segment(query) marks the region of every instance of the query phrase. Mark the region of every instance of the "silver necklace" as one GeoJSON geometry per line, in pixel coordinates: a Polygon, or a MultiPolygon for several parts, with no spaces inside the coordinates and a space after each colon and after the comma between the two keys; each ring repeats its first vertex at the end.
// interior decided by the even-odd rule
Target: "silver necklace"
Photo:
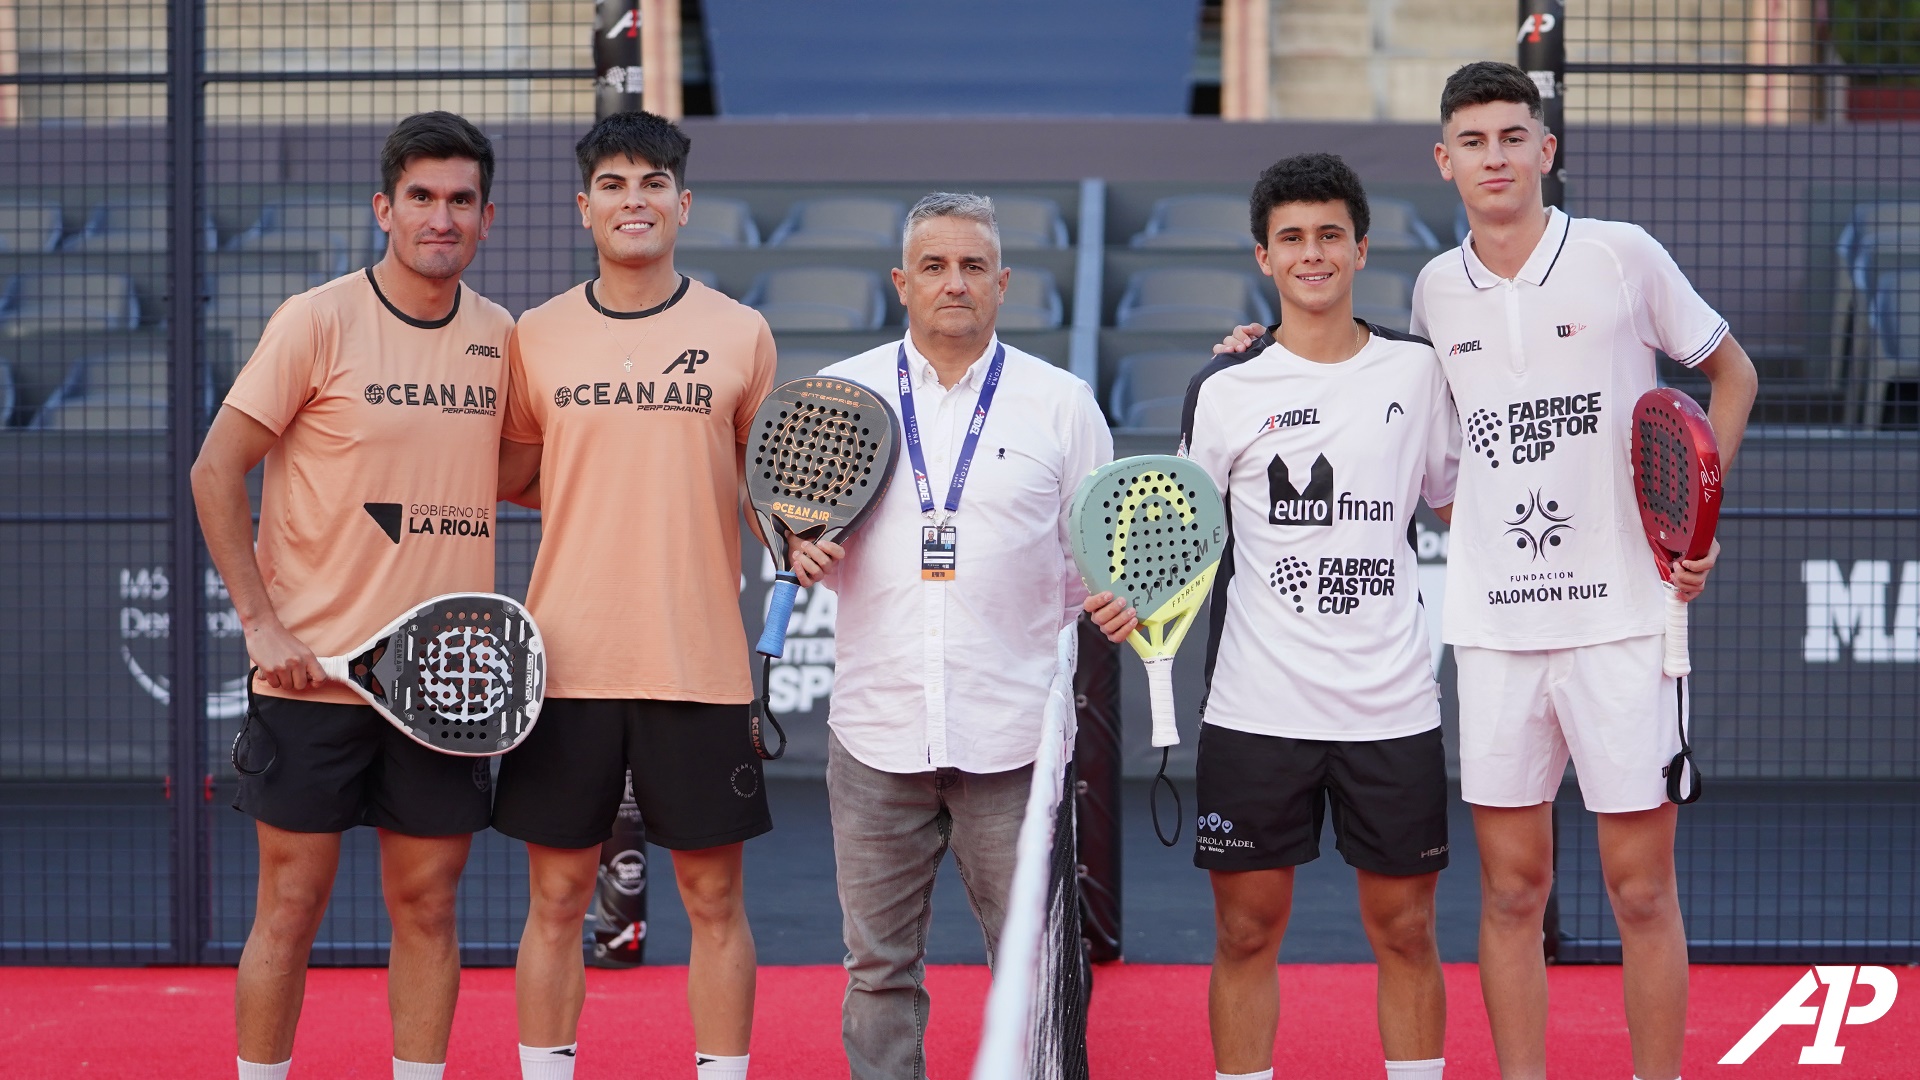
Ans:
{"type": "MultiPolygon", "coordinates": [[[[653,325],[647,320],[642,320],[644,324],[640,337],[634,341],[633,345],[625,350],[621,364],[623,371],[630,373],[633,368],[633,355],[652,335],[653,325]]],[[[620,347],[619,340],[612,330],[610,322],[604,308],[604,303],[596,298],[595,305],[596,311],[600,316],[604,331],[613,342],[616,352],[620,347]]],[[[602,279],[596,278],[596,283],[602,279]]]]}

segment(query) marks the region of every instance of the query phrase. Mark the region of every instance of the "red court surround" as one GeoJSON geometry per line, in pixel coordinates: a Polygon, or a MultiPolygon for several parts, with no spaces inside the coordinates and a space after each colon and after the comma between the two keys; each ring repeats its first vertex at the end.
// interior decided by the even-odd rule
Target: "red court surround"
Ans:
{"type": "MultiPolygon", "coordinates": [[[[232,969],[0,968],[0,1075],[8,1079],[232,1077],[232,969]]],[[[1920,1076],[1920,978],[1911,967],[1895,969],[1902,989],[1891,1011],[1878,1023],[1840,1027],[1841,1065],[1798,1065],[1799,1048],[1813,1041],[1813,1027],[1784,1027],[1742,1067],[1718,1066],[1717,1059],[1802,977],[1801,967],[1696,967],[1693,974],[1690,1032],[1684,1076],[1746,1080],[1857,1080],[1920,1076]]],[[[1199,966],[1113,965],[1097,969],[1090,1038],[1094,1078],[1212,1078],[1205,1009],[1207,970],[1199,966]]],[[[589,971],[579,1080],[690,1080],[693,1046],[684,1002],[684,968],[654,967],[628,972],[589,971]]],[[[1284,965],[1278,1078],[1352,1077],[1377,1080],[1384,1075],[1373,1022],[1373,969],[1366,965],[1284,965]]],[[[768,967],[760,971],[752,1076],[757,1080],[846,1077],[839,1045],[839,967],[768,967]]],[[[312,972],[295,1058],[294,1080],[389,1077],[384,972],[366,969],[320,969],[312,972]]],[[[1631,1070],[1616,967],[1565,967],[1550,970],[1553,1004],[1549,1064],[1554,1080],[1629,1080],[1631,1070]]],[[[517,1080],[511,970],[474,968],[464,973],[448,1078],[517,1080]]],[[[984,967],[934,968],[928,980],[934,1003],[929,1055],[935,1080],[966,1080],[988,979],[984,967]]],[[[1474,966],[1449,964],[1448,1077],[1461,1080],[1496,1077],[1474,966]]],[[[1872,994],[1855,987],[1854,1005],[1872,994]]],[[[1824,987],[1808,1004],[1824,1002],[1824,987]]]]}

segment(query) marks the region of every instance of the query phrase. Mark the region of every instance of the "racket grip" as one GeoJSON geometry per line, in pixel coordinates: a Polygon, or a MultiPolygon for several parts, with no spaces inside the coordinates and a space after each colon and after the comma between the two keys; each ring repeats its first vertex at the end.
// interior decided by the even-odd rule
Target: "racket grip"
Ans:
{"type": "Polygon", "coordinates": [[[316,657],[323,674],[330,680],[344,683],[350,680],[350,661],[349,657],[316,657]]]}
{"type": "Polygon", "coordinates": [[[1162,657],[1143,660],[1148,680],[1152,721],[1152,746],[1157,748],[1177,745],[1180,741],[1173,688],[1173,657],[1162,657]]]}
{"type": "Polygon", "coordinates": [[[1690,659],[1687,603],[1681,599],[1674,585],[1666,582],[1667,601],[1663,669],[1668,677],[1681,678],[1690,674],[1690,659]]]}
{"type": "Polygon", "coordinates": [[[756,646],[756,652],[764,656],[777,658],[783,655],[785,639],[798,589],[798,578],[791,571],[780,571],[776,575],[762,636],[756,646]]]}

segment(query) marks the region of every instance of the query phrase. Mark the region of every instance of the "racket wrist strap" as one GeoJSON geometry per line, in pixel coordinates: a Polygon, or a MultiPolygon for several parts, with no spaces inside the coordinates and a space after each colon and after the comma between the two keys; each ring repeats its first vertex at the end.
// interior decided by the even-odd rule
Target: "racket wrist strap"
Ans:
{"type": "Polygon", "coordinates": [[[757,756],[766,761],[777,760],[783,756],[787,746],[787,738],[770,705],[770,677],[772,657],[763,657],[762,680],[762,694],[749,705],[749,729],[752,746],[757,756]],[[765,737],[765,727],[770,727],[779,742],[770,750],[765,737]]]}
{"type": "Polygon", "coordinates": [[[1184,812],[1181,797],[1171,778],[1166,775],[1171,748],[1163,747],[1159,769],[1150,788],[1149,797],[1150,814],[1157,839],[1166,847],[1172,847],[1178,843],[1183,828],[1184,812]],[[1174,828],[1171,837],[1166,834],[1160,820],[1157,797],[1162,784],[1171,795],[1174,806],[1174,828]]]}

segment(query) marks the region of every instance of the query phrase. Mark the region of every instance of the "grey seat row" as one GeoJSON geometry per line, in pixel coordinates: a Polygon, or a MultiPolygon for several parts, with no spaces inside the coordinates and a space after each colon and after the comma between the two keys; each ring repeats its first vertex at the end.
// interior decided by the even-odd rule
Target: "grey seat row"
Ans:
{"type": "MultiPolygon", "coordinates": [[[[1142,231],[1131,238],[1130,246],[1137,249],[1251,249],[1256,245],[1249,224],[1249,203],[1244,197],[1200,194],[1166,197],[1156,202],[1142,231]]],[[[1371,220],[1368,236],[1370,250],[1438,251],[1440,244],[1410,201],[1383,197],[1368,200],[1371,220]]]]}
{"type": "MultiPolygon", "coordinates": [[[[899,246],[907,208],[901,201],[882,197],[848,196],[805,199],[794,204],[764,243],[770,247],[832,249],[894,249],[899,246]]],[[[686,225],[679,231],[678,246],[685,248],[749,248],[762,246],[761,234],[746,201],[695,195],[686,225]]],[[[995,196],[994,201],[1003,250],[1061,249],[1069,246],[1068,230],[1057,203],[1050,199],[1027,196],[995,196]]]]}

